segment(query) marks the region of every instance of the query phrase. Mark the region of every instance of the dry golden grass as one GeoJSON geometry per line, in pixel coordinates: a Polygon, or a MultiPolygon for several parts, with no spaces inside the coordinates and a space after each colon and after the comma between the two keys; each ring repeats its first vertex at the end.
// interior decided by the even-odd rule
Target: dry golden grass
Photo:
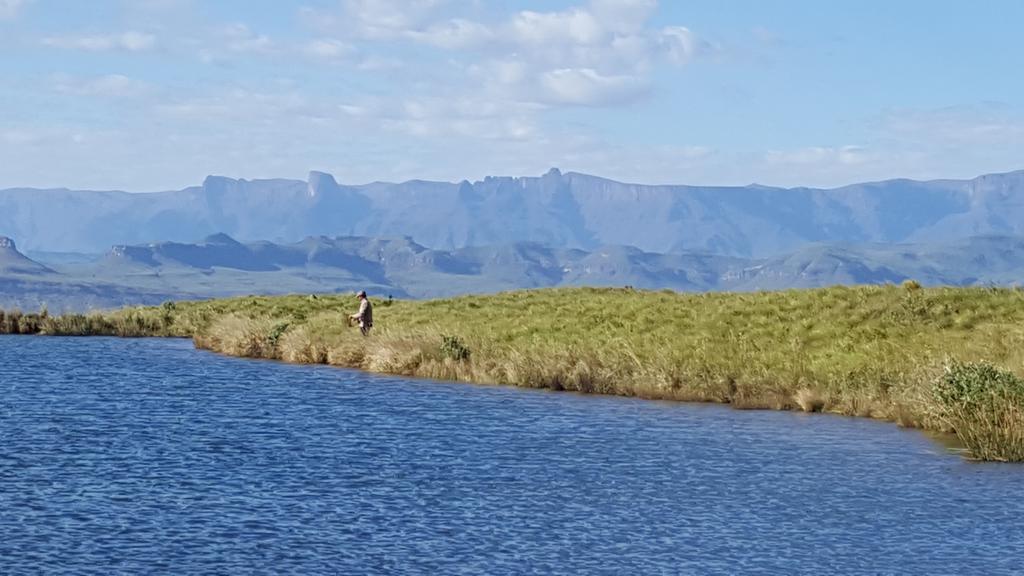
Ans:
{"type": "Polygon", "coordinates": [[[235,356],[257,358],[279,358],[277,346],[271,335],[276,323],[268,317],[250,318],[234,314],[230,314],[212,322],[209,328],[195,335],[196,346],[235,356]]]}
{"type": "Polygon", "coordinates": [[[37,315],[0,315],[0,331],[33,333],[192,336],[198,346],[226,354],[308,363],[319,363],[412,376],[673,400],[721,402],[748,409],[792,409],[880,418],[911,426],[947,431],[956,427],[937,407],[931,389],[949,361],[972,362],[987,361],[1019,374],[1024,373],[1024,290],[975,288],[925,288],[909,285],[745,293],[686,294],[612,289],[551,289],[376,306],[374,333],[365,338],[345,320],[357,305],[353,298],[326,296],[247,297],[126,310],[100,316],[47,318],[37,315]]]}
{"type": "Polygon", "coordinates": [[[826,402],[822,395],[817,391],[806,388],[800,388],[794,396],[794,400],[803,412],[820,412],[824,409],[826,402]]]}

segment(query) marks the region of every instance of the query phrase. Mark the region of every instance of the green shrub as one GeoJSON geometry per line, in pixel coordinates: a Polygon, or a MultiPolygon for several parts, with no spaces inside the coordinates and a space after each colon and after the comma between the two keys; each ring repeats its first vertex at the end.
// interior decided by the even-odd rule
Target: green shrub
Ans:
{"type": "Polygon", "coordinates": [[[274,324],[267,337],[268,341],[272,347],[276,349],[279,341],[282,336],[287,330],[290,325],[288,322],[274,324]]]}
{"type": "Polygon", "coordinates": [[[953,362],[935,385],[934,392],[940,408],[941,416],[954,430],[974,458],[986,460],[1024,461],[1024,380],[1007,371],[1001,370],[987,363],[961,363],[953,362]]]}
{"type": "Polygon", "coordinates": [[[470,350],[458,336],[453,336],[443,335],[440,349],[443,356],[458,361],[464,361],[469,359],[470,355],[470,350]]]}
{"type": "Polygon", "coordinates": [[[1008,402],[1024,404],[1024,380],[1007,371],[1001,370],[986,362],[974,363],[952,362],[935,385],[934,392],[941,405],[948,408],[959,408],[967,410],[976,410],[983,407],[1008,402]]]}

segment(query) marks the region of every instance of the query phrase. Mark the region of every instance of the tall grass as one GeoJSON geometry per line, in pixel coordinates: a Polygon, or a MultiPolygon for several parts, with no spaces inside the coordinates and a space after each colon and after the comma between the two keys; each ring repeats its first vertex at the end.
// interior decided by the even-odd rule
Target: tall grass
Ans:
{"type": "Polygon", "coordinates": [[[937,381],[934,389],[941,415],[946,419],[973,456],[985,460],[1024,461],[1024,379],[986,363],[965,364],[954,361],[947,369],[942,378],[937,381]]]}
{"type": "Polygon", "coordinates": [[[31,334],[77,336],[89,336],[104,335],[126,337],[171,336],[185,334],[172,334],[166,319],[155,315],[147,309],[133,308],[109,314],[94,313],[89,315],[75,314],[67,314],[59,316],[51,316],[44,311],[39,313],[23,313],[19,311],[0,312],[0,334],[31,334]]]}
{"type": "MultiPolygon", "coordinates": [[[[881,418],[909,426],[961,432],[932,390],[950,362],[988,362],[1018,374],[1024,373],[1024,291],[980,288],[924,288],[910,284],[903,286],[835,288],[756,293],[687,294],[590,288],[525,291],[378,306],[375,332],[366,339],[344,319],[356,306],[354,299],[335,296],[248,297],[123,310],[109,314],[45,319],[20,314],[13,331],[6,316],[0,316],[0,331],[19,333],[191,336],[199,347],[234,355],[336,365],[413,376],[666,399],[720,402],[743,408],[795,409],[881,418]]],[[[977,453],[978,458],[996,458],[994,453],[977,453]]]]}

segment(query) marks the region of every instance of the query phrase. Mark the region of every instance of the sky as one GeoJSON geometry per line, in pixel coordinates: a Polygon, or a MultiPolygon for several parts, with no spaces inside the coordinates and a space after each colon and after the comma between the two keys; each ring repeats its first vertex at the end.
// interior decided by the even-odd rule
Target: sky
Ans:
{"type": "Polygon", "coordinates": [[[719,185],[833,186],[889,178],[961,178],[1024,168],[1024,49],[1018,41],[1024,3],[1017,0],[956,1],[946,0],[577,0],[573,1],[445,0],[0,0],[0,188],[29,186],[154,191],[197,185],[208,173],[241,178],[305,178],[310,169],[333,173],[340,182],[480,179],[488,175],[540,175],[552,167],[632,182],[719,185]]]}

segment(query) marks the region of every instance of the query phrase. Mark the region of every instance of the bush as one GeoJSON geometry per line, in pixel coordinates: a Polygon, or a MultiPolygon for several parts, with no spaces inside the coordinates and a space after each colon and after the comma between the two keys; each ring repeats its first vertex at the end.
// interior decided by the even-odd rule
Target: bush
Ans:
{"type": "Polygon", "coordinates": [[[464,361],[469,359],[470,355],[470,350],[458,336],[448,336],[446,335],[442,337],[442,343],[440,349],[443,356],[458,361],[464,361]]]}
{"type": "Polygon", "coordinates": [[[271,347],[276,348],[281,337],[287,330],[290,325],[288,322],[282,322],[273,326],[268,335],[267,339],[271,346],[271,347]]]}
{"type": "Polygon", "coordinates": [[[173,301],[167,301],[160,306],[162,323],[165,329],[170,327],[173,323],[175,318],[175,314],[177,307],[173,301]]]}
{"type": "Polygon", "coordinates": [[[935,385],[934,394],[940,406],[941,416],[951,426],[973,457],[985,460],[1024,461],[1024,380],[1007,371],[1001,370],[987,363],[952,363],[935,385]]]}
{"type": "Polygon", "coordinates": [[[947,367],[945,372],[936,384],[934,391],[939,402],[947,408],[958,408],[966,410],[974,410],[1006,402],[1012,402],[1024,405],[1024,381],[1008,371],[1001,370],[988,363],[967,363],[953,362],[947,367]]]}

